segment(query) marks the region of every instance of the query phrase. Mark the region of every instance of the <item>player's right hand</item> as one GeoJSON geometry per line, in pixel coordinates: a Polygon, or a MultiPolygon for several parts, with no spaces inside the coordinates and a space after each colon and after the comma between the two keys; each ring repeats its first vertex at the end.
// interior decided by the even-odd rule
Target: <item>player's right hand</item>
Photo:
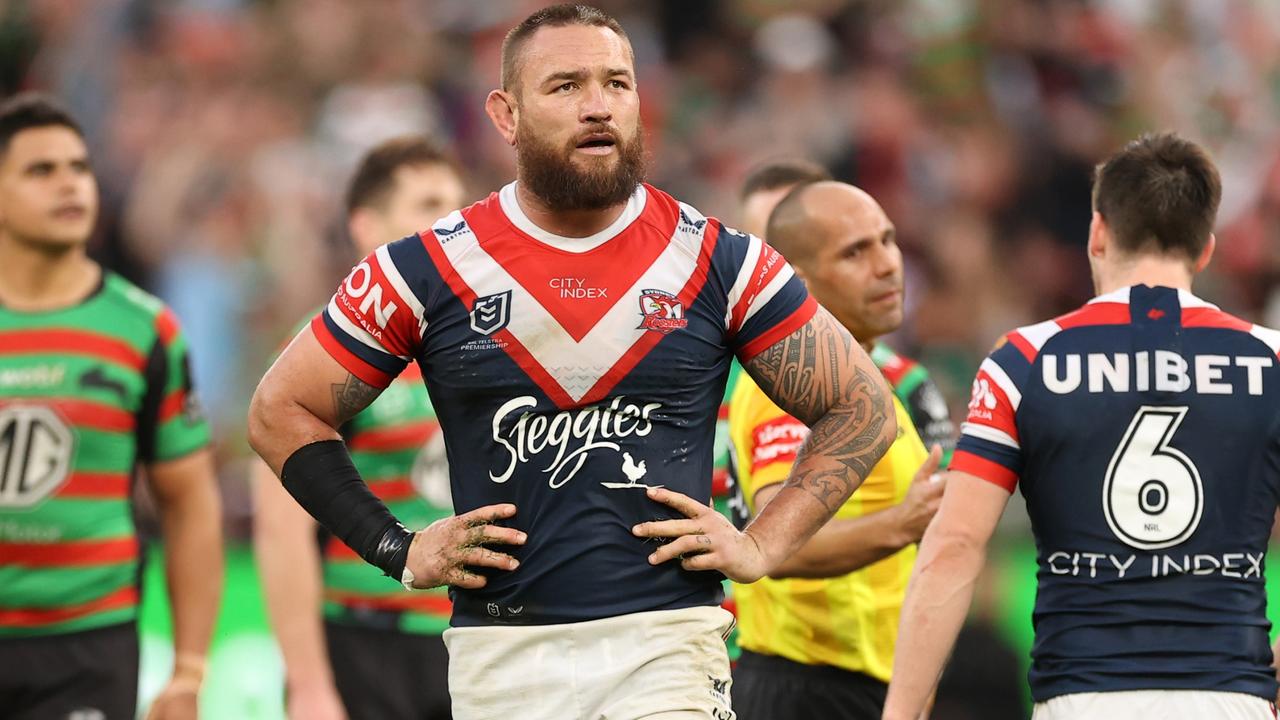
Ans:
{"type": "Polygon", "coordinates": [[[491,524],[496,521],[513,517],[517,508],[511,504],[496,504],[482,507],[460,515],[439,520],[414,535],[405,565],[414,575],[413,587],[420,590],[447,584],[468,589],[482,588],[486,583],[486,578],[467,569],[469,567],[486,567],[504,570],[515,570],[519,563],[513,556],[490,549],[487,545],[523,545],[527,538],[525,533],[515,529],[491,524]]]}
{"type": "Polygon", "coordinates": [[[945,477],[937,473],[942,454],[941,447],[935,443],[931,448],[928,456],[915,474],[911,485],[897,511],[900,515],[902,529],[911,543],[918,543],[939,508],[945,487],[945,477]]]}

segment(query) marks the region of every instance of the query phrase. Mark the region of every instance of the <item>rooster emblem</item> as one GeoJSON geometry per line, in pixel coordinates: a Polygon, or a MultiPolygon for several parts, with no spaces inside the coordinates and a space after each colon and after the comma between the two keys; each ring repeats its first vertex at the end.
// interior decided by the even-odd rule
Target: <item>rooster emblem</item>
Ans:
{"type": "Polygon", "coordinates": [[[660,487],[638,483],[647,473],[646,463],[643,459],[637,464],[629,452],[624,452],[621,470],[628,479],[627,483],[615,482],[601,482],[603,486],[613,489],[660,487]]]}
{"type": "Polygon", "coordinates": [[[639,299],[642,322],[639,328],[658,332],[665,335],[688,326],[688,321],[684,315],[683,305],[676,296],[663,290],[644,290],[639,299]]]}

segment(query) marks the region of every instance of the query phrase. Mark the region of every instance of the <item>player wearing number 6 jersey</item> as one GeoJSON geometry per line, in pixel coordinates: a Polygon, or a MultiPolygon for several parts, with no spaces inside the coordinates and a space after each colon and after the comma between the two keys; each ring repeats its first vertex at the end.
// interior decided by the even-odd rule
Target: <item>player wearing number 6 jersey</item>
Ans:
{"type": "Polygon", "coordinates": [[[963,620],[988,540],[1012,490],[1022,488],[1037,542],[1039,570],[1030,679],[1037,720],[1156,718],[1272,718],[1275,689],[1262,567],[1280,491],[1280,334],[1230,316],[1191,293],[1192,276],[1208,264],[1214,247],[1212,228],[1222,188],[1217,171],[1201,148],[1170,134],[1136,139],[1097,169],[1088,250],[1098,297],[1074,313],[1009,333],[981,365],[941,509],[925,535],[906,601],[885,718],[916,718],[926,704],[963,620]]]}

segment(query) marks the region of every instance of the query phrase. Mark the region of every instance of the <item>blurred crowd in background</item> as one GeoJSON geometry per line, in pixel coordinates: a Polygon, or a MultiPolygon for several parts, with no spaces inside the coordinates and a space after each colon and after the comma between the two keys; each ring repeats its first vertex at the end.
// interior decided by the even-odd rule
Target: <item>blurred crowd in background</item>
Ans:
{"type": "MultiPolygon", "coordinates": [[[[976,365],[1003,331],[1068,310],[1093,294],[1085,255],[1093,164],[1143,130],[1175,130],[1210,147],[1225,179],[1216,258],[1198,293],[1234,314],[1280,327],[1280,2],[1262,0],[596,0],[623,23],[635,48],[654,184],[732,225],[738,221],[738,186],[753,165],[783,156],[806,156],[876,196],[895,223],[907,258],[907,324],[888,342],[928,365],[960,419],[976,365]]],[[[230,533],[245,537],[251,511],[245,477],[244,413],[250,392],[288,331],[326,299],[354,259],[343,221],[342,192],[358,155],[386,137],[413,132],[439,137],[461,162],[476,200],[511,179],[514,157],[482,113],[483,98],[498,82],[499,45],[506,30],[538,6],[542,0],[0,0],[0,95],[38,88],[58,94],[84,125],[101,184],[104,212],[92,252],[105,264],[161,296],[175,309],[189,334],[197,383],[214,424],[230,533]]]]}
{"type": "MultiPolygon", "coordinates": [[[[786,155],[808,156],[876,196],[896,224],[908,261],[908,323],[890,342],[927,362],[960,415],[974,367],[1001,332],[1068,309],[1092,294],[1085,255],[1092,167],[1101,157],[1144,129],[1174,129],[1210,146],[1225,178],[1217,260],[1198,289],[1225,309],[1273,326],[1280,325],[1280,221],[1280,3],[1257,0],[665,0],[601,0],[600,5],[621,19],[635,47],[655,185],[733,224],[740,180],[759,161],[786,155]]],[[[190,334],[198,383],[215,424],[229,478],[246,452],[242,429],[247,396],[287,330],[324,299],[353,260],[342,221],[341,193],[359,153],[390,135],[415,131],[442,138],[466,168],[475,200],[512,178],[514,157],[482,114],[482,98],[497,84],[499,44],[506,29],[543,2],[531,0],[0,0],[0,91],[45,88],[64,98],[85,126],[102,184],[104,216],[94,253],[111,266],[172,304],[190,334]]],[[[229,512],[249,512],[230,487],[229,512]]]]}

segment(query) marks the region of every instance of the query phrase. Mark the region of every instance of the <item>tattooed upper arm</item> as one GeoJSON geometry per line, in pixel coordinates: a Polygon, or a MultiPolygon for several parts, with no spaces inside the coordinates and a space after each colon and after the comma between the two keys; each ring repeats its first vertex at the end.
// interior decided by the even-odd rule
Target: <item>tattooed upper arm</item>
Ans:
{"type": "Polygon", "coordinates": [[[364,382],[353,374],[349,374],[344,382],[331,384],[334,416],[337,420],[338,426],[346,422],[368,406],[381,393],[381,389],[364,382]]]}
{"type": "Polygon", "coordinates": [[[841,376],[848,375],[852,369],[856,343],[850,334],[822,307],[805,325],[752,358],[744,366],[763,391],[784,411],[811,426],[834,405],[849,379],[841,376]]]}
{"type": "Polygon", "coordinates": [[[765,393],[782,409],[811,427],[810,435],[802,450],[802,457],[822,456],[828,461],[806,464],[802,470],[800,461],[786,485],[804,488],[833,512],[862,481],[887,450],[894,437],[894,410],[883,379],[849,333],[823,308],[806,325],[746,362],[744,367],[765,393]]]}

